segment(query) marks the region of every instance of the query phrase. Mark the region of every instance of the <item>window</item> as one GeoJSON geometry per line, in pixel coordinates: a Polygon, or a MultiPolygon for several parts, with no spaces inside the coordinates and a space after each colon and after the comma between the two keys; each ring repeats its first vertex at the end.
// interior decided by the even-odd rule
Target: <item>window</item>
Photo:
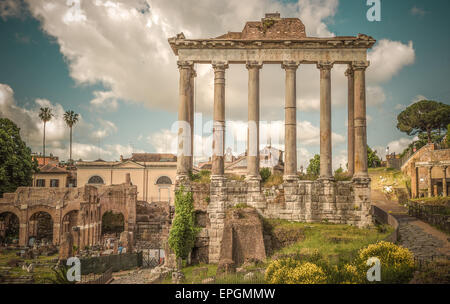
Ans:
{"type": "Polygon", "coordinates": [[[103,179],[99,176],[93,176],[89,179],[88,184],[104,184],[104,183],[103,179]]]}
{"type": "Polygon", "coordinates": [[[36,182],[36,187],[45,187],[45,179],[37,179],[36,182]]]}
{"type": "Polygon", "coordinates": [[[158,185],[171,185],[172,183],[171,179],[169,177],[165,176],[160,176],[162,177],[159,177],[156,183],[158,185]]]}
{"type": "Polygon", "coordinates": [[[50,187],[53,187],[58,188],[59,186],[59,180],[57,179],[51,179],[50,182],[50,187]]]}

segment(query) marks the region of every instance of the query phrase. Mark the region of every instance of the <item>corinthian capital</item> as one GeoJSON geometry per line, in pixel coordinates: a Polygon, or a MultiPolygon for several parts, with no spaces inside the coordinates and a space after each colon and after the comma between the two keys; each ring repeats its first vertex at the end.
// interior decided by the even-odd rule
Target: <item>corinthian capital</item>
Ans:
{"type": "Polygon", "coordinates": [[[284,61],[282,64],[282,68],[286,70],[297,70],[299,66],[300,65],[296,62],[292,61],[284,61]]]}
{"type": "Polygon", "coordinates": [[[352,67],[352,65],[348,65],[348,67],[346,71],[345,72],[345,76],[349,77],[354,75],[354,71],[352,67]]]}
{"type": "Polygon", "coordinates": [[[192,70],[194,65],[193,61],[178,61],[177,64],[179,69],[188,69],[192,70]]]}
{"type": "Polygon", "coordinates": [[[246,64],[246,68],[249,69],[261,69],[263,65],[262,64],[261,62],[253,61],[248,61],[246,64]]]}
{"type": "Polygon", "coordinates": [[[225,71],[223,70],[228,69],[229,66],[227,62],[217,61],[216,62],[212,62],[212,66],[215,71],[225,71]]]}
{"type": "Polygon", "coordinates": [[[322,61],[324,62],[318,62],[317,64],[317,68],[321,70],[331,70],[333,67],[334,63],[332,62],[328,62],[322,61]]]}
{"type": "Polygon", "coordinates": [[[354,61],[356,62],[352,62],[352,66],[353,70],[366,70],[368,66],[369,68],[370,62],[368,61],[354,61]]]}

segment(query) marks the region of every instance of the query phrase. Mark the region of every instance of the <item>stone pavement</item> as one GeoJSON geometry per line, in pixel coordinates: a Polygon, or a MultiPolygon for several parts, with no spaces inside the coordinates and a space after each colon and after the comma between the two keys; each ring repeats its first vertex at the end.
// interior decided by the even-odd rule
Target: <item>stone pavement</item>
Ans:
{"type": "Polygon", "coordinates": [[[414,217],[409,216],[407,213],[407,208],[394,201],[388,200],[384,194],[377,190],[372,190],[372,203],[387,212],[389,212],[399,221],[399,244],[411,250],[417,258],[425,258],[435,256],[446,256],[450,259],[450,247],[449,236],[426,223],[414,217]]]}
{"type": "Polygon", "coordinates": [[[113,284],[147,284],[151,282],[150,275],[152,269],[139,269],[137,270],[126,271],[115,273],[113,273],[113,278],[114,280],[110,283],[113,284]]]}

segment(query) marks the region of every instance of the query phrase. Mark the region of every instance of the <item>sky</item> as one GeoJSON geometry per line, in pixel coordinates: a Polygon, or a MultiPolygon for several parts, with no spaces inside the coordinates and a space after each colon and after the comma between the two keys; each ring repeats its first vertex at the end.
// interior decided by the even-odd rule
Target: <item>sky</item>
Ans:
{"type": "MultiPolygon", "coordinates": [[[[378,43],[367,53],[371,64],[366,73],[368,128],[368,144],[384,158],[386,146],[393,152],[400,153],[414,139],[396,130],[396,117],[407,106],[422,99],[428,99],[450,104],[450,77],[449,0],[381,0],[381,21],[370,22],[366,16],[369,7],[366,0],[301,0],[297,1],[263,0],[240,1],[186,0],[92,0],[0,0],[0,116],[12,119],[21,129],[21,135],[34,152],[42,152],[43,125],[38,116],[39,108],[45,106],[53,108],[56,117],[47,124],[46,152],[59,156],[62,161],[69,157],[69,132],[62,119],[65,111],[72,110],[82,115],[80,121],[74,128],[73,158],[87,160],[118,160],[120,155],[129,156],[133,152],[176,152],[178,93],[179,74],[175,57],[166,39],[182,32],[189,38],[212,38],[230,31],[241,31],[247,21],[258,21],[268,12],[280,12],[282,17],[298,17],[305,23],[307,35],[315,37],[352,36],[363,33],[374,37],[378,43]]],[[[297,73],[297,111],[298,127],[297,142],[299,167],[306,166],[315,153],[319,153],[319,71],[314,65],[301,65],[297,73]]],[[[271,142],[273,146],[284,149],[284,72],[279,65],[265,65],[261,71],[261,146],[271,142]]],[[[245,151],[247,110],[247,71],[243,65],[231,65],[226,74],[226,108],[227,130],[226,147],[232,148],[235,155],[245,151]]],[[[211,155],[211,140],[213,100],[213,73],[210,65],[196,65],[197,75],[195,91],[195,158],[197,162],[206,159],[211,155]]],[[[333,168],[345,167],[347,160],[347,82],[344,65],[335,65],[332,71],[332,92],[333,168]]]]}

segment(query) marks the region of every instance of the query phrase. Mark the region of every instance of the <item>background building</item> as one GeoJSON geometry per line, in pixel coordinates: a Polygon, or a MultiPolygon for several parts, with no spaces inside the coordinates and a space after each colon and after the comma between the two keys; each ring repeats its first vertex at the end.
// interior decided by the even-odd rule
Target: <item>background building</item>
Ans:
{"type": "Polygon", "coordinates": [[[173,204],[177,162],[177,157],[172,154],[140,153],[133,153],[131,158],[125,159],[122,156],[120,161],[105,161],[101,160],[91,161],[83,161],[77,162],[77,184],[80,188],[85,185],[108,185],[121,184],[126,182],[126,173],[130,174],[132,184],[137,186],[138,195],[137,193],[138,200],[150,202],[169,202],[173,204]]]}

